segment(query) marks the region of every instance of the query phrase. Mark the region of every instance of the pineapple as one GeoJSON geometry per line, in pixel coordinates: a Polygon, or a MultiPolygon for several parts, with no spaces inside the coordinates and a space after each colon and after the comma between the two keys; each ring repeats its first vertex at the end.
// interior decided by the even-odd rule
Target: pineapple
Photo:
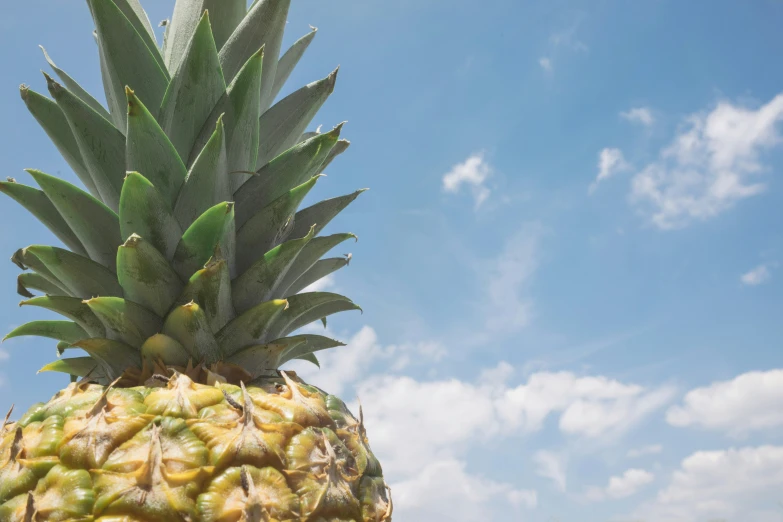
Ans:
{"type": "Polygon", "coordinates": [[[278,368],[295,358],[318,364],[315,352],[343,345],[334,339],[295,331],[337,312],[360,309],[350,299],[336,294],[301,290],[347,264],[351,256],[321,259],[333,247],[355,237],[351,234],[318,235],[361,191],[298,209],[325,169],[349,144],[340,138],[341,124],[325,134],[305,130],[334,87],[337,71],[272,103],[316,33],[314,28],[278,59],[290,0],[257,0],[248,10],[246,0],[178,0],[161,48],[138,0],[87,0],[93,19],[107,107],[100,104],[44,53],[58,80],[45,75],[51,99],[22,85],[21,98],[80,179],[84,189],[34,169],[28,171],[40,190],[9,179],[0,188],[46,225],[67,248],[35,245],[17,251],[11,259],[23,270],[17,282],[23,305],[53,310],[68,320],[37,320],[13,330],[6,338],[34,335],[57,340],[58,358],[41,370],[70,374],[72,383],[46,403],[37,404],[13,423],[10,413],[0,427],[0,521],[310,521],[314,522],[391,521],[392,502],[378,461],[370,450],[360,411],[356,419],[341,400],[278,368]]]}

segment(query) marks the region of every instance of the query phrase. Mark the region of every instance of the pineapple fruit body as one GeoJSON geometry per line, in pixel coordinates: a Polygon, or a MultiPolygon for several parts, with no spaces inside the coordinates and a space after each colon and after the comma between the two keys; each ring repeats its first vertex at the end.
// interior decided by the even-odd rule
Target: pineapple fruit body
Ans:
{"type": "Polygon", "coordinates": [[[10,412],[0,427],[0,522],[88,521],[343,522],[391,522],[392,503],[379,463],[370,450],[360,410],[357,421],[342,401],[279,369],[292,359],[318,364],[317,352],[344,346],[337,340],[298,330],[333,314],[360,308],[344,295],[307,290],[314,282],[348,265],[351,256],[323,258],[331,249],[356,236],[349,233],[321,234],[326,225],[360,195],[363,190],[299,208],[328,167],[350,144],[341,137],[342,123],[325,133],[306,131],[335,86],[337,70],[277,100],[284,84],[315,35],[315,28],[280,54],[290,0],[216,0],[177,0],[161,46],[138,0],[86,0],[93,18],[106,102],[104,107],[43,52],[59,81],[45,73],[50,98],[22,85],[21,98],[80,180],[80,187],[37,170],[28,171],[38,188],[9,179],[0,188],[51,230],[63,246],[31,245],[14,253],[22,304],[60,313],[64,320],[39,320],[17,327],[5,339],[33,335],[55,340],[58,358],[40,370],[71,375],[70,386],[14,421],[10,412]]]}

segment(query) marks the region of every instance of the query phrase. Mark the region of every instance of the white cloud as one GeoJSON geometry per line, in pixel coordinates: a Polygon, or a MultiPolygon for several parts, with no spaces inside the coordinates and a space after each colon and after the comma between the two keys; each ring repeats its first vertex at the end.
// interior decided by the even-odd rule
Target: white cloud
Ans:
{"type": "Polygon", "coordinates": [[[529,283],[539,264],[540,241],[543,234],[543,228],[534,222],[522,226],[507,240],[502,251],[498,257],[488,261],[480,267],[482,274],[486,279],[485,285],[488,301],[485,306],[487,311],[486,327],[490,332],[505,333],[516,331],[528,325],[532,314],[532,302],[527,293],[529,283]]]}
{"type": "Polygon", "coordinates": [[[609,499],[621,499],[629,497],[635,494],[645,486],[653,482],[655,478],[654,474],[642,469],[628,469],[622,475],[616,476],[611,476],[606,487],[588,487],[585,498],[590,501],[597,502],[609,499]]]}
{"type": "Polygon", "coordinates": [[[694,453],[682,461],[680,469],[674,472],[669,486],[659,492],[656,499],[639,507],[635,512],[639,519],[652,522],[688,522],[714,520],[722,520],[734,522],[778,522],[781,516],[780,493],[783,489],[783,446],[761,446],[717,451],[702,451],[694,453]]]}
{"type": "Polygon", "coordinates": [[[567,488],[567,464],[568,460],[567,455],[544,450],[534,453],[533,460],[536,465],[536,473],[541,476],[552,480],[560,492],[565,492],[567,488]]]}
{"type": "Polygon", "coordinates": [[[755,110],[734,105],[728,102],[720,102],[710,113],[690,115],[683,128],[670,145],[662,150],[657,161],[646,166],[632,181],[631,200],[645,211],[654,225],[661,229],[681,228],[695,221],[705,221],[729,209],[738,201],[759,194],[765,190],[765,185],[754,180],[765,168],[760,158],[762,152],[782,143],[777,124],[783,117],[783,93],[755,110]]]}
{"type": "Polygon", "coordinates": [[[328,290],[333,289],[335,285],[335,281],[334,276],[331,274],[318,280],[301,291],[304,292],[320,292],[328,290]]]}
{"type": "Polygon", "coordinates": [[[766,282],[771,278],[771,273],[768,266],[766,264],[762,264],[749,271],[741,276],[740,279],[743,284],[751,286],[756,286],[766,282]]]}
{"type": "Polygon", "coordinates": [[[589,188],[590,193],[594,192],[600,183],[619,173],[629,170],[631,168],[629,163],[625,159],[621,150],[616,148],[604,148],[599,152],[598,170],[598,174],[596,178],[589,188]]]}
{"type": "Polygon", "coordinates": [[[753,431],[783,427],[783,368],[762,372],[751,372],[740,375],[732,380],[714,383],[709,386],[694,389],[686,394],[682,405],[674,406],[668,410],[666,418],[669,424],[679,427],[695,427],[726,432],[734,436],[742,436],[753,431]]]}
{"type": "Polygon", "coordinates": [[[464,462],[452,459],[435,461],[429,464],[417,475],[409,479],[391,484],[395,505],[395,516],[403,520],[447,520],[455,522],[480,522],[488,519],[489,510],[500,502],[506,503],[518,508],[534,509],[537,505],[537,495],[536,491],[515,489],[509,484],[496,482],[486,478],[466,473],[464,462]]]}
{"type": "Polygon", "coordinates": [[[456,165],[447,173],[442,178],[443,188],[446,192],[455,193],[459,192],[463,185],[470,186],[475,202],[475,208],[479,208],[486,200],[489,196],[491,191],[486,185],[486,181],[492,173],[492,167],[485,159],[483,151],[472,155],[463,162],[456,165]]]}
{"type": "Polygon", "coordinates": [[[553,65],[551,59],[547,57],[541,57],[539,60],[539,64],[543,70],[547,72],[551,72],[553,69],[553,65]]]}
{"type": "Polygon", "coordinates": [[[620,113],[620,117],[630,122],[640,124],[648,127],[652,125],[655,120],[651,110],[647,107],[636,107],[620,113]]]}
{"type": "Polygon", "coordinates": [[[0,350],[0,361],[4,361],[9,359],[10,357],[10,355],[5,351],[1,349],[0,350]]]}
{"type": "Polygon", "coordinates": [[[637,458],[648,455],[660,454],[663,450],[663,446],[659,444],[653,444],[655,445],[650,445],[639,448],[635,448],[628,451],[626,455],[629,458],[637,458]]]}

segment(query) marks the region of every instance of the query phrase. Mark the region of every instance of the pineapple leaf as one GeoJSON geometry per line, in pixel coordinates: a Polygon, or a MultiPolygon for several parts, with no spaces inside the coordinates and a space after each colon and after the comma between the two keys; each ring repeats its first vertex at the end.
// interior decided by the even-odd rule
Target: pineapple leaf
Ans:
{"type": "Polygon", "coordinates": [[[176,302],[180,304],[186,304],[190,302],[198,303],[205,313],[211,331],[216,332],[237,316],[232,302],[231,283],[227,262],[222,259],[217,260],[212,258],[205,267],[194,274],[176,302]]]}
{"type": "MultiPolygon", "coordinates": [[[[323,292],[309,292],[288,297],[289,307],[277,319],[269,332],[272,339],[286,336],[290,333],[308,324],[338,312],[353,310],[361,310],[361,308],[346,297],[338,294],[323,292]]],[[[262,343],[269,339],[261,338],[262,343]]]]}
{"type": "Polygon", "coordinates": [[[294,359],[304,360],[310,362],[316,366],[320,369],[320,363],[316,356],[315,355],[311,353],[307,353],[297,357],[294,359]]]}
{"type": "Polygon", "coordinates": [[[265,50],[262,48],[251,56],[239,72],[229,87],[224,104],[228,105],[227,117],[228,131],[227,137],[228,167],[232,192],[242,184],[247,178],[248,174],[236,171],[249,171],[255,169],[259,146],[260,120],[262,109],[259,94],[264,76],[265,50]]]}
{"type": "Polygon", "coordinates": [[[283,295],[290,295],[297,292],[290,292],[289,289],[295,282],[314,266],[317,261],[330,250],[339,244],[349,239],[359,240],[354,234],[344,233],[327,236],[313,238],[303,249],[294,262],[279,287],[283,295]]]}
{"type": "Polygon", "coordinates": [[[192,302],[184,305],[175,307],[169,314],[163,326],[162,332],[180,343],[189,354],[198,362],[212,363],[220,360],[221,356],[218,343],[210,328],[208,320],[204,312],[198,304],[192,302]]]}
{"type": "Polygon", "coordinates": [[[83,301],[82,299],[73,297],[49,296],[38,297],[21,302],[19,306],[34,306],[43,308],[58,313],[75,322],[87,332],[91,336],[101,336],[105,335],[105,328],[99,319],[83,301]]]}
{"type": "Polygon", "coordinates": [[[105,267],[85,257],[60,248],[36,245],[25,248],[25,254],[34,256],[47,268],[49,272],[69,290],[71,295],[85,299],[95,296],[122,296],[122,290],[114,273],[105,267]]]}
{"type": "Polygon", "coordinates": [[[160,331],[162,324],[160,317],[138,304],[121,298],[111,297],[99,297],[84,301],[84,302],[105,327],[107,337],[121,341],[139,350],[145,340],[149,337],[160,331]]]}
{"type": "Polygon", "coordinates": [[[125,170],[125,136],[108,121],[102,117],[81,100],[59,84],[47,76],[49,91],[66,116],[80,151],[82,160],[89,172],[93,183],[103,202],[116,211],[125,170]]]}
{"type": "Polygon", "coordinates": [[[122,86],[122,83],[116,71],[106,56],[106,52],[96,30],[93,34],[98,50],[101,73],[101,77],[108,108],[112,117],[110,121],[119,129],[124,133],[127,126],[127,105],[126,98],[123,91],[119,90],[115,90],[114,85],[122,86]]]}
{"type": "Polygon", "coordinates": [[[187,170],[183,162],[166,134],[152,115],[131,89],[127,87],[126,92],[128,103],[128,120],[126,158],[126,170],[139,172],[155,186],[172,208],[187,174],[187,170]]]}
{"type": "Polygon", "coordinates": [[[284,300],[273,300],[259,304],[240,315],[220,330],[216,336],[221,352],[226,356],[232,356],[244,348],[262,343],[270,337],[269,332],[276,320],[288,307],[288,302],[284,300]]]}
{"type": "Polygon", "coordinates": [[[141,353],[142,359],[147,361],[151,366],[159,360],[163,361],[168,366],[186,366],[191,359],[191,356],[185,348],[176,340],[164,334],[156,334],[145,341],[141,348],[141,353]]]}
{"type": "Polygon", "coordinates": [[[55,372],[73,375],[80,377],[84,377],[89,374],[93,377],[98,377],[102,376],[102,370],[97,376],[95,371],[99,366],[98,362],[91,357],[78,357],[74,358],[59,359],[42,367],[37,373],[48,372],[55,372]]]}
{"type": "Polygon", "coordinates": [[[166,92],[160,111],[160,124],[182,159],[187,161],[202,128],[215,107],[226,92],[226,85],[220,66],[217,49],[210,25],[210,16],[205,12],[200,21],[186,51],[182,62],[174,74],[166,92]]]}
{"type": "Polygon", "coordinates": [[[335,145],[329,153],[326,159],[322,165],[319,173],[325,171],[335,158],[346,151],[350,147],[350,142],[347,140],[341,139],[335,145]]]}
{"type": "Polygon", "coordinates": [[[157,43],[153,27],[146,13],[138,0],[113,0],[117,6],[131,23],[144,41],[150,51],[158,62],[161,67],[166,68],[161,54],[157,47],[157,43]]]}
{"type": "Polygon", "coordinates": [[[119,377],[129,368],[141,368],[141,359],[138,350],[120,341],[100,338],[89,338],[80,341],[71,345],[71,348],[80,348],[89,354],[95,361],[106,377],[113,380],[119,377]]]}
{"type": "Polygon", "coordinates": [[[25,247],[16,251],[11,258],[12,262],[23,270],[32,269],[33,271],[59,290],[55,295],[61,295],[72,296],[70,291],[67,286],[54,275],[44,264],[40,259],[28,252],[25,247]]]}
{"type": "Polygon", "coordinates": [[[314,38],[317,32],[317,28],[311,26],[311,31],[307,34],[298,40],[283,54],[278,63],[276,71],[274,84],[269,99],[270,102],[274,101],[280,92],[296,66],[314,38]]]}
{"type": "Polygon", "coordinates": [[[305,343],[303,339],[285,338],[268,344],[252,346],[244,349],[238,352],[227,359],[227,362],[238,365],[248,372],[254,378],[267,372],[278,368],[280,359],[283,353],[305,343]]]}
{"type": "Polygon", "coordinates": [[[15,200],[32,214],[61,240],[68,248],[77,253],[86,254],[84,247],[77,237],[44,192],[34,188],[11,181],[7,182],[0,182],[0,191],[15,200]]]}
{"type": "Polygon", "coordinates": [[[292,237],[303,237],[312,225],[316,225],[316,234],[320,233],[327,224],[338,214],[343,210],[361,194],[368,189],[361,189],[351,194],[322,201],[300,211],[295,216],[295,223],[290,235],[292,237]]]}
{"type": "Polygon", "coordinates": [[[247,13],[247,4],[246,0],[204,0],[204,8],[210,12],[212,23],[212,29],[218,50],[222,48],[242,21],[247,13]]]}
{"type": "MultiPolygon", "coordinates": [[[[304,198],[318,180],[318,175],[308,181],[290,190],[264,207],[241,227],[237,233],[237,270],[241,273],[248,269],[252,263],[277,245],[283,242],[294,224],[293,217],[296,210],[304,198]]],[[[306,233],[298,237],[304,237],[306,233]]]]}
{"type": "Polygon", "coordinates": [[[243,274],[233,281],[231,294],[236,311],[241,314],[256,305],[274,298],[279,293],[279,286],[302,249],[309,243],[313,236],[312,230],[306,237],[286,242],[275,247],[258,260],[243,274]]]}
{"type": "Polygon", "coordinates": [[[88,190],[96,197],[101,197],[82,158],[80,150],[67,119],[57,103],[23,85],[20,89],[20,94],[28,109],[41,126],[68,164],[88,190]]]}
{"type": "Polygon", "coordinates": [[[264,46],[266,58],[264,65],[265,72],[260,91],[260,97],[263,111],[269,106],[269,98],[273,87],[278,58],[280,54],[283,34],[285,27],[290,4],[290,0],[260,0],[254,4],[220,51],[220,63],[227,80],[232,80],[254,52],[264,46]]]}
{"type": "Polygon", "coordinates": [[[33,272],[18,274],[17,281],[17,293],[22,296],[28,298],[32,298],[36,296],[30,292],[30,289],[39,291],[47,295],[58,296],[70,296],[69,292],[52,283],[40,274],[33,272]]]}
{"type": "Polygon", "coordinates": [[[143,37],[112,0],[88,0],[95,23],[103,55],[108,68],[113,71],[111,88],[113,96],[120,100],[127,85],[136,91],[140,99],[148,106],[157,108],[161,104],[170,79],[169,75],[159,60],[156,49],[152,51],[143,37]]]}
{"type": "Polygon", "coordinates": [[[167,260],[171,260],[181,237],[182,231],[172,214],[167,202],[151,182],[137,172],[129,172],[125,179],[121,193],[119,214],[121,237],[126,239],[135,233],[142,237],[158,250],[167,260]]]}
{"type": "Polygon", "coordinates": [[[106,119],[111,121],[111,115],[96,99],[85,90],[71,77],[56,65],[51,58],[46,50],[43,46],[39,46],[43,53],[46,61],[55,73],[65,85],[67,89],[84,102],[91,108],[106,119]]]}
{"type": "Polygon", "coordinates": [[[173,260],[173,266],[183,279],[188,279],[193,273],[202,268],[218,248],[229,264],[229,271],[233,274],[233,263],[235,248],[235,237],[234,204],[230,202],[223,202],[207,210],[185,231],[176,250],[173,260]]]}
{"type": "Polygon", "coordinates": [[[260,168],[284,151],[295,145],[322,105],[333,91],[337,76],[337,69],[326,78],[309,84],[279,101],[263,114],[260,119],[260,134],[259,149],[256,168],[260,168]]]}
{"type": "Polygon", "coordinates": [[[342,125],[342,123],[328,133],[322,134],[296,145],[279,156],[263,167],[239,188],[234,195],[237,222],[240,227],[255,213],[256,209],[264,207],[293,188],[307,181],[320,172],[320,168],[331,150],[338,141],[342,125]]]}
{"type": "Polygon", "coordinates": [[[26,336],[35,336],[44,337],[66,342],[71,344],[90,336],[87,332],[75,322],[67,321],[58,321],[40,320],[38,321],[33,321],[18,327],[4,337],[3,341],[14,338],[26,336]]]}
{"type": "Polygon", "coordinates": [[[317,261],[313,266],[298,279],[285,291],[284,296],[287,297],[296,294],[319,280],[331,274],[344,267],[349,265],[351,258],[350,254],[343,257],[325,259],[317,261]]]}
{"type": "MultiPolygon", "coordinates": [[[[279,363],[281,365],[293,359],[299,358],[307,354],[311,354],[315,352],[333,348],[345,346],[345,344],[339,341],[319,335],[306,334],[297,336],[283,338],[283,340],[298,341],[296,342],[291,342],[291,346],[282,354],[279,363]]],[[[280,341],[273,341],[274,344],[280,341]]]]}
{"type": "Polygon", "coordinates": [[[174,214],[181,226],[187,228],[204,212],[211,207],[221,201],[228,201],[231,197],[229,186],[224,126],[222,117],[218,119],[214,133],[196,159],[188,173],[174,208],[174,214]]]}
{"type": "Polygon", "coordinates": [[[134,233],[118,250],[117,257],[117,276],[124,293],[125,297],[153,311],[159,316],[164,317],[184,287],[179,277],[164,256],[153,245],[134,233]]]}
{"type": "Polygon", "coordinates": [[[35,170],[27,170],[52,202],[67,224],[79,239],[90,258],[113,271],[115,268],[116,250],[121,243],[119,221],[118,216],[104,204],[71,184],[57,178],[35,170]]]}

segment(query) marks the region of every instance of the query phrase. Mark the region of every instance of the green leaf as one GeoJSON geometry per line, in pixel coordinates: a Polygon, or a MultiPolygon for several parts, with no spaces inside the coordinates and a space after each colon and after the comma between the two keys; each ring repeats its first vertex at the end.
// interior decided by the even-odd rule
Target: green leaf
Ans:
{"type": "Polygon", "coordinates": [[[103,377],[103,371],[101,370],[96,372],[96,368],[99,368],[99,363],[91,357],[79,357],[75,358],[59,359],[42,367],[38,373],[47,372],[54,372],[68,374],[83,377],[89,375],[96,378],[103,377]]]}
{"type": "Polygon", "coordinates": [[[153,245],[134,233],[118,250],[117,259],[117,276],[126,298],[151,310],[161,317],[165,316],[181,292],[184,286],[179,277],[164,256],[153,245]]]}
{"type": "Polygon", "coordinates": [[[160,359],[168,366],[186,366],[191,359],[191,357],[187,350],[176,340],[163,334],[156,334],[145,341],[141,348],[141,357],[152,365],[160,359]]]}
{"type": "Polygon", "coordinates": [[[113,0],[117,6],[131,23],[144,41],[148,48],[159,64],[161,68],[165,69],[165,64],[158,48],[155,33],[147,14],[143,9],[138,0],[113,0]]]}
{"type": "Polygon", "coordinates": [[[296,357],[296,359],[303,360],[310,362],[315,365],[320,369],[320,363],[316,356],[314,354],[310,353],[306,354],[296,357]]]}
{"type": "Polygon", "coordinates": [[[221,351],[225,356],[232,356],[244,348],[259,344],[264,344],[269,337],[268,333],[275,321],[288,306],[288,302],[284,300],[272,300],[255,306],[239,316],[228,324],[217,334],[216,338],[221,351]]]}
{"type": "Polygon", "coordinates": [[[276,71],[274,84],[270,95],[269,102],[273,101],[278,95],[294,69],[316,35],[317,28],[311,26],[311,30],[309,33],[298,40],[283,54],[278,63],[276,71]]]}
{"type": "Polygon", "coordinates": [[[204,0],[205,9],[210,12],[212,24],[212,30],[218,49],[221,49],[242,21],[247,13],[247,2],[244,0],[204,0]]]}
{"type": "Polygon", "coordinates": [[[309,234],[305,238],[289,241],[282,244],[272,249],[257,261],[244,273],[233,281],[231,293],[235,309],[240,314],[260,303],[271,300],[279,294],[280,284],[284,279],[288,271],[301,251],[313,237],[313,234],[309,234]]]}
{"type": "Polygon", "coordinates": [[[84,339],[72,345],[72,348],[80,348],[89,354],[95,361],[103,372],[105,376],[112,380],[121,376],[127,369],[134,368],[141,368],[141,358],[138,350],[122,342],[116,340],[97,338],[91,338],[89,339],[84,339]]]}
{"type": "Polygon", "coordinates": [[[99,39],[97,31],[93,31],[93,37],[97,43],[101,73],[101,77],[108,108],[112,117],[110,121],[124,134],[127,126],[127,105],[126,98],[123,91],[115,91],[115,85],[123,85],[116,71],[106,58],[106,52],[103,45],[99,39]]]}
{"type": "Polygon", "coordinates": [[[263,342],[276,338],[283,337],[303,326],[338,312],[353,310],[362,310],[347,297],[337,294],[325,292],[309,292],[288,297],[289,307],[285,312],[280,315],[269,332],[270,337],[259,339],[263,342]]]}
{"type": "Polygon", "coordinates": [[[187,161],[202,128],[215,107],[226,92],[226,85],[220,66],[217,49],[210,25],[210,16],[205,12],[198,25],[179,68],[175,72],[164,98],[160,112],[160,122],[161,126],[172,142],[180,157],[187,161]]]}
{"type": "Polygon", "coordinates": [[[178,341],[197,362],[203,362],[210,364],[221,359],[221,354],[215,337],[210,329],[206,315],[199,305],[195,303],[189,303],[174,308],[167,317],[162,330],[164,334],[178,341]]]}
{"type": "Polygon", "coordinates": [[[126,85],[135,90],[141,100],[148,106],[157,108],[161,104],[170,79],[168,72],[163,68],[145,40],[119,8],[110,0],[88,0],[96,26],[98,36],[108,68],[114,71],[111,88],[116,99],[122,99],[126,85]]]}
{"type": "Polygon", "coordinates": [[[312,206],[297,212],[294,219],[295,221],[294,227],[290,234],[290,237],[304,237],[311,226],[316,225],[316,234],[320,233],[326,225],[360,195],[368,189],[361,189],[351,194],[322,201],[312,206]]]}
{"type": "Polygon", "coordinates": [[[117,209],[122,180],[125,174],[125,137],[117,128],[69,91],[47,76],[49,91],[67,118],[81,155],[82,160],[102,201],[113,210],[117,209]]]}
{"type": "Polygon", "coordinates": [[[129,172],[123,185],[120,202],[119,218],[122,238],[128,238],[134,233],[142,237],[156,248],[168,260],[172,259],[177,246],[181,238],[182,231],[172,214],[169,206],[160,193],[151,182],[137,172],[129,172]]]}
{"type": "Polygon", "coordinates": [[[91,108],[106,119],[111,121],[111,116],[109,112],[77,82],[55,64],[43,46],[39,46],[42,51],[47,62],[55,73],[65,85],[68,90],[83,101],[91,108]]]}
{"type": "Polygon", "coordinates": [[[173,264],[180,276],[184,279],[188,279],[194,273],[205,265],[218,248],[229,264],[229,270],[233,275],[234,269],[231,262],[234,258],[235,242],[234,204],[229,202],[223,202],[207,210],[185,231],[174,255],[173,264]]]}
{"type": "Polygon", "coordinates": [[[80,298],[55,296],[46,296],[44,297],[38,297],[21,302],[19,306],[34,306],[43,308],[60,314],[76,323],[92,336],[101,336],[105,335],[105,328],[98,318],[80,298]]]}
{"type": "Polygon", "coordinates": [[[145,340],[149,337],[160,331],[162,324],[161,318],[145,308],[131,301],[114,297],[98,297],[84,302],[105,327],[107,337],[121,341],[139,350],[145,340]]]}
{"type": "Polygon", "coordinates": [[[26,298],[32,298],[36,296],[30,292],[30,289],[39,291],[47,295],[58,296],[70,296],[69,292],[52,283],[40,274],[33,272],[19,274],[17,278],[17,293],[26,298]]]}
{"type": "Polygon", "coordinates": [[[229,184],[225,139],[225,132],[222,117],[217,122],[216,128],[212,136],[196,159],[188,173],[174,208],[174,213],[181,226],[187,228],[205,211],[221,201],[227,201],[231,199],[229,184]]]}
{"type": "Polygon", "coordinates": [[[231,176],[231,189],[233,193],[247,178],[248,174],[237,171],[250,171],[255,169],[259,147],[260,125],[260,117],[263,111],[259,94],[264,76],[265,50],[261,49],[250,57],[229,87],[227,101],[227,119],[228,131],[227,135],[228,169],[231,176]]]}
{"type": "Polygon", "coordinates": [[[85,299],[97,296],[122,296],[122,289],[118,283],[116,275],[105,267],[85,257],[60,248],[37,245],[33,245],[25,249],[27,255],[33,255],[45,265],[49,272],[69,290],[71,295],[85,299]]]}
{"type": "Polygon", "coordinates": [[[345,346],[345,344],[339,341],[322,336],[316,335],[306,334],[297,336],[284,338],[283,340],[300,341],[302,342],[292,342],[291,346],[282,354],[279,363],[281,365],[293,359],[299,358],[308,354],[328,349],[345,346]]]}
{"type": "Polygon", "coordinates": [[[26,336],[35,336],[44,337],[66,342],[71,344],[90,336],[85,330],[75,322],[67,321],[34,321],[23,325],[15,329],[4,337],[3,341],[14,338],[26,336]]]}
{"type": "Polygon", "coordinates": [[[287,290],[304,274],[313,267],[320,258],[337,245],[349,239],[359,240],[354,234],[346,233],[341,233],[328,236],[318,237],[313,238],[303,249],[294,262],[279,287],[283,295],[290,295],[294,293],[287,290]]]}
{"type": "Polygon", "coordinates": [[[119,221],[118,216],[104,204],[76,187],[64,181],[36,170],[26,171],[32,176],[55,207],[82,244],[90,258],[113,271],[115,268],[116,250],[121,243],[119,221]]]}
{"type": "Polygon", "coordinates": [[[77,237],[44,192],[29,186],[19,184],[14,181],[0,182],[0,191],[13,199],[32,214],[72,251],[82,254],[86,253],[84,247],[77,237]]]}
{"type": "Polygon", "coordinates": [[[264,46],[266,58],[264,65],[265,72],[260,92],[262,111],[268,107],[270,102],[269,98],[274,84],[274,80],[290,3],[290,0],[260,0],[253,5],[247,14],[220,51],[220,61],[226,80],[233,79],[252,54],[264,46]]]}
{"type": "Polygon", "coordinates": [[[254,262],[285,239],[293,224],[293,216],[301,202],[317,181],[317,175],[307,182],[292,189],[263,208],[243,225],[237,233],[236,244],[237,271],[241,273],[248,269],[254,262]]]}
{"type": "Polygon", "coordinates": [[[293,188],[300,185],[318,174],[323,163],[338,140],[342,126],[341,124],[328,133],[321,134],[295,146],[280,155],[262,168],[239,188],[234,195],[237,222],[240,227],[260,208],[264,207],[293,188]]]}
{"type": "Polygon", "coordinates": [[[139,172],[153,184],[172,208],[187,174],[187,170],[181,158],[163,130],[149,111],[129,87],[126,91],[128,102],[128,123],[126,157],[126,170],[139,172]]]}
{"type": "Polygon", "coordinates": [[[349,140],[340,139],[337,143],[332,149],[327,157],[325,161],[322,165],[319,173],[324,172],[336,157],[343,153],[349,148],[350,144],[349,140]]]}
{"type": "Polygon", "coordinates": [[[37,274],[59,290],[53,295],[61,295],[72,296],[70,291],[67,286],[61,281],[47,268],[43,262],[34,255],[28,252],[26,248],[16,250],[10,260],[23,270],[31,269],[37,274]]]}
{"type": "Polygon", "coordinates": [[[180,297],[177,299],[177,303],[182,304],[193,302],[197,303],[205,313],[211,331],[216,332],[237,316],[232,302],[231,287],[231,281],[227,262],[222,259],[217,260],[212,258],[205,267],[194,274],[180,297]]]}
{"type": "Polygon", "coordinates": [[[57,103],[23,85],[20,89],[20,94],[28,109],[41,126],[71,168],[91,193],[97,197],[101,197],[86,166],[83,161],[80,150],[67,119],[57,103]]]}
{"type": "Polygon", "coordinates": [[[350,254],[345,256],[337,258],[332,258],[320,260],[291,285],[283,294],[286,297],[296,294],[314,283],[344,267],[349,265],[351,258],[350,254]]]}
{"type": "Polygon", "coordinates": [[[333,91],[336,81],[337,69],[326,78],[307,85],[279,101],[263,114],[260,119],[260,134],[259,149],[256,167],[260,168],[281,153],[295,145],[322,105],[333,91]]]}
{"type": "Polygon", "coordinates": [[[276,370],[279,366],[279,362],[282,354],[288,350],[302,344],[306,344],[304,340],[295,340],[292,338],[287,338],[267,344],[252,346],[244,349],[238,352],[227,359],[228,363],[235,364],[247,371],[254,378],[260,375],[276,370]]]}

